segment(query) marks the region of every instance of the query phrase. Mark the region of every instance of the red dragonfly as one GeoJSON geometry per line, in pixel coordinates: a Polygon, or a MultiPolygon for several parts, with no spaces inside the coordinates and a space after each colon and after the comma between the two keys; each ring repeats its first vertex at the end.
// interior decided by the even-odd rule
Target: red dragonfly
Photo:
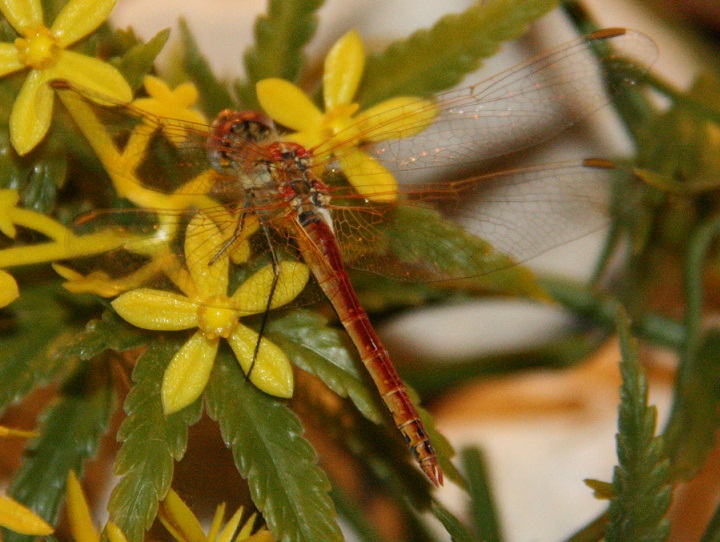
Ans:
{"type": "MultiPolygon", "coordinates": [[[[267,116],[256,112],[223,112],[210,128],[164,118],[154,118],[128,107],[124,109],[156,129],[150,132],[181,136],[179,167],[200,163],[198,171],[213,166],[212,184],[197,192],[214,194],[237,223],[225,246],[208,248],[220,254],[244,234],[242,226],[252,220],[260,226],[252,241],[270,256],[276,269],[283,258],[295,258],[304,262],[333,306],[420,468],[437,487],[444,479],[432,444],[417,410],[353,288],[345,266],[362,269],[404,280],[438,280],[464,278],[497,270],[594,231],[604,223],[603,211],[607,202],[607,171],[600,162],[578,161],[485,174],[454,181],[414,183],[401,182],[397,197],[382,201],[368,199],[340,179],[338,161],[343,155],[342,132],[331,141],[309,149],[284,139],[267,116]],[[447,218],[446,224],[455,223],[453,236],[436,232],[437,222],[409,222],[413,234],[397,240],[396,228],[402,228],[405,209],[447,218]],[[489,248],[484,254],[466,250],[468,239],[485,241],[512,259],[501,257],[489,248]],[[466,208],[471,199],[484,205],[471,212],[466,208]]],[[[472,164],[534,145],[549,138],[605,105],[611,97],[639,81],[657,55],[653,42],[641,34],[621,29],[607,29],[579,38],[470,87],[437,95],[432,106],[440,113],[430,128],[408,139],[376,142],[362,146],[393,172],[428,172],[431,168],[472,164]],[[578,98],[567,110],[567,99],[578,98]]],[[[346,133],[362,140],[362,129],[350,127],[346,133]]]]}

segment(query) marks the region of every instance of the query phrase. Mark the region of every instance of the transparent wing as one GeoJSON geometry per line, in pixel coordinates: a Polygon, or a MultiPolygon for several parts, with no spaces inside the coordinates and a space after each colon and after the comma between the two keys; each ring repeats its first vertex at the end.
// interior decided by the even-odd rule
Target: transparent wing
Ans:
{"type": "Polygon", "coordinates": [[[383,210],[381,206],[367,209],[357,205],[334,209],[336,234],[348,266],[407,281],[430,281],[465,278],[485,274],[523,262],[552,248],[596,231],[607,222],[610,190],[613,171],[603,167],[596,167],[591,161],[572,161],[507,171],[440,185],[426,185],[408,194],[406,203],[383,210]]]}
{"type": "MultiPolygon", "coordinates": [[[[611,97],[623,92],[641,80],[657,56],[657,47],[651,39],[640,33],[622,29],[606,29],[574,40],[511,68],[473,86],[437,95],[433,104],[440,112],[433,125],[416,136],[406,139],[392,139],[368,146],[367,150],[382,161],[391,170],[413,170],[476,162],[520,150],[547,140],[606,105],[611,97]]],[[[351,128],[313,150],[317,155],[340,150],[358,130],[351,128]]],[[[384,129],[382,123],[371,130],[374,142],[382,138],[383,130],[389,134],[398,129],[399,123],[393,119],[384,129]]],[[[414,125],[408,124],[403,128],[412,129],[414,125]]]]}

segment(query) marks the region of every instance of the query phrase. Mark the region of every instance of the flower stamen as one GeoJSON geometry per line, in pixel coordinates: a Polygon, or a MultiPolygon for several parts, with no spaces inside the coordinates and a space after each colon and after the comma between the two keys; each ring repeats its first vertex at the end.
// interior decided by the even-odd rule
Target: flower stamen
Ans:
{"type": "Polygon", "coordinates": [[[13,42],[19,53],[19,60],[29,67],[36,69],[46,69],[51,67],[57,63],[61,49],[56,38],[50,30],[44,26],[41,25],[35,28],[29,29],[23,32],[24,37],[18,38],[13,42]]]}

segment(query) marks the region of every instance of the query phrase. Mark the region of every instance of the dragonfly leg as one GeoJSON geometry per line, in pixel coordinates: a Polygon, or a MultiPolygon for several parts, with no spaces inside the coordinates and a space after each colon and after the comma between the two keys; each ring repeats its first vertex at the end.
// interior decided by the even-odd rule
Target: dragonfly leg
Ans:
{"type": "Polygon", "coordinates": [[[258,333],[258,339],[255,346],[251,363],[246,376],[249,377],[255,365],[263,336],[264,336],[268,320],[269,313],[272,306],[272,302],[280,277],[280,261],[273,247],[270,236],[270,232],[264,221],[260,221],[261,227],[266,238],[271,259],[271,263],[273,270],[273,277],[268,296],[265,309],[262,314],[260,326],[258,333]]]}

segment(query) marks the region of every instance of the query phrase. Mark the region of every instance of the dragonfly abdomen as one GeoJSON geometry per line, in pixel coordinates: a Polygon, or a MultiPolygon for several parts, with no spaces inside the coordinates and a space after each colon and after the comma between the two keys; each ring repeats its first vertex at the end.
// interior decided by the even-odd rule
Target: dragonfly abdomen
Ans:
{"type": "Polygon", "coordinates": [[[302,231],[298,233],[299,247],[306,264],[310,267],[323,291],[335,309],[342,324],[359,353],[361,359],[404,438],[415,459],[423,471],[436,486],[442,485],[443,477],[432,444],[406,388],[393,365],[388,352],[380,340],[358,298],[350,281],[331,227],[322,216],[305,213],[302,223],[298,221],[298,226],[302,231]]]}

